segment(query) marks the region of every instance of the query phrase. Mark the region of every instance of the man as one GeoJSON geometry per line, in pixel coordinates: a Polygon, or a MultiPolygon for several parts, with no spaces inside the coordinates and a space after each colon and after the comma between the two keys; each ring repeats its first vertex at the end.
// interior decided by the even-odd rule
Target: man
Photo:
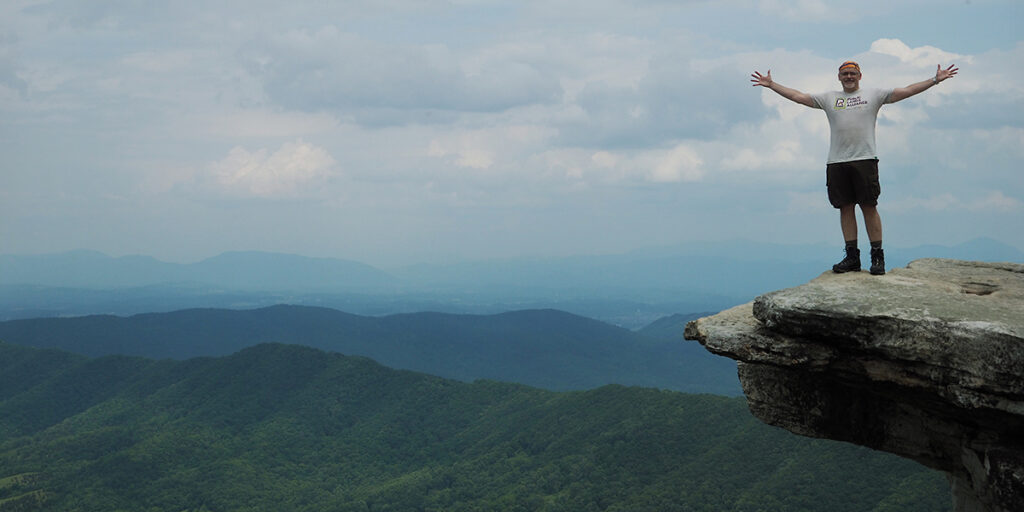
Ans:
{"type": "Polygon", "coordinates": [[[860,89],[862,74],[858,63],[851,61],[840,64],[838,77],[844,90],[811,95],[773,82],[770,71],[765,76],[756,71],[752,75],[753,86],[766,87],[794,102],[825,111],[830,125],[830,146],[826,169],[828,194],[831,204],[840,211],[841,229],[846,243],[844,259],[832,267],[834,272],[839,273],[861,270],[860,253],[857,243],[858,231],[855,206],[860,206],[871,247],[871,274],[880,275],[885,273],[881,220],[877,210],[877,199],[880,193],[875,136],[877,113],[883,104],[897,102],[922,92],[957,74],[958,69],[952,65],[945,69],[938,65],[935,76],[902,88],[888,89],[860,89]]]}

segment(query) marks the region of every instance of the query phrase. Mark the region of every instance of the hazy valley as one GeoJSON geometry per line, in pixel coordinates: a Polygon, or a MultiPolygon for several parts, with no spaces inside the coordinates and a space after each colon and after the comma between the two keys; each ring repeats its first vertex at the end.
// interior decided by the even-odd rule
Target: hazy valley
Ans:
{"type": "MultiPolygon", "coordinates": [[[[752,252],[745,243],[644,251],[624,255],[424,265],[384,271],[358,262],[264,253],[229,253],[193,264],[171,264],[144,257],[112,257],[90,252],[0,258],[0,510],[389,510],[699,511],[737,510],[935,511],[949,508],[949,487],[941,474],[900,458],[836,442],[809,440],[763,424],[751,417],[739,389],[734,363],[681,338],[685,321],[750,299],[755,293],[789,286],[819,274],[835,256],[831,248],[768,246],[752,252]]],[[[896,250],[893,265],[922,253],[992,260],[1022,258],[1018,250],[986,239],[958,247],[896,250]]]]}

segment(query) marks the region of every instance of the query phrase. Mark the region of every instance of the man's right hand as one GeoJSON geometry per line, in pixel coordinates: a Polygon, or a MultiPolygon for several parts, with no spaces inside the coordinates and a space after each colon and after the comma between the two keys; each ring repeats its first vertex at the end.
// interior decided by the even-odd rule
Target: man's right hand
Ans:
{"type": "Polygon", "coordinates": [[[765,87],[794,102],[802,104],[809,107],[816,107],[813,98],[809,95],[800,91],[786,87],[780,84],[776,85],[773,81],[770,70],[764,76],[756,70],[752,75],[751,81],[753,86],[760,86],[765,87]]]}
{"type": "Polygon", "coordinates": [[[757,86],[770,87],[773,83],[770,70],[768,70],[767,74],[763,75],[756,71],[751,75],[752,77],[751,81],[753,86],[757,86]]]}

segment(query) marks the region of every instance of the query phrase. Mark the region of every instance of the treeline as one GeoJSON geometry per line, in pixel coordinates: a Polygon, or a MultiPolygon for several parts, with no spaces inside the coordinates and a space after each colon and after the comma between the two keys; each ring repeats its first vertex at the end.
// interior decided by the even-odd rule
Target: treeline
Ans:
{"type": "Polygon", "coordinates": [[[262,344],[227,357],[173,361],[111,356],[94,359],[0,343],[0,509],[72,511],[643,511],[946,511],[951,504],[944,476],[906,460],[846,444],[806,439],[762,424],[748,414],[743,399],[616,386],[562,393],[490,381],[466,383],[386,368],[370,360],[288,345],[262,344]]]}

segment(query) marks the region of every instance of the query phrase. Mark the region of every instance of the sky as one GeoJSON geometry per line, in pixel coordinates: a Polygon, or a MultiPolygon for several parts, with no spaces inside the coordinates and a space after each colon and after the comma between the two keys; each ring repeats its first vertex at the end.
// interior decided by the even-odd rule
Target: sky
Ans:
{"type": "Polygon", "coordinates": [[[849,58],[862,63],[862,87],[900,87],[932,77],[937,65],[958,65],[959,75],[919,95],[881,109],[877,133],[882,189],[879,207],[887,245],[956,244],[981,236],[1024,248],[1024,1],[638,0],[523,0],[177,1],[173,2],[4,0],[0,5],[0,254],[35,254],[90,248],[115,256],[141,254],[172,262],[193,262],[230,250],[259,250],[358,260],[380,266],[459,260],[622,253],[633,249],[740,239],[775,243],[843,245],[837,213],[826,201],[824,172],[829,127],[822,111],[797,105],[749,82],[752,71],[770,72],[778,83],[810,93],[839,89],[837,66],[849,58]]]}

